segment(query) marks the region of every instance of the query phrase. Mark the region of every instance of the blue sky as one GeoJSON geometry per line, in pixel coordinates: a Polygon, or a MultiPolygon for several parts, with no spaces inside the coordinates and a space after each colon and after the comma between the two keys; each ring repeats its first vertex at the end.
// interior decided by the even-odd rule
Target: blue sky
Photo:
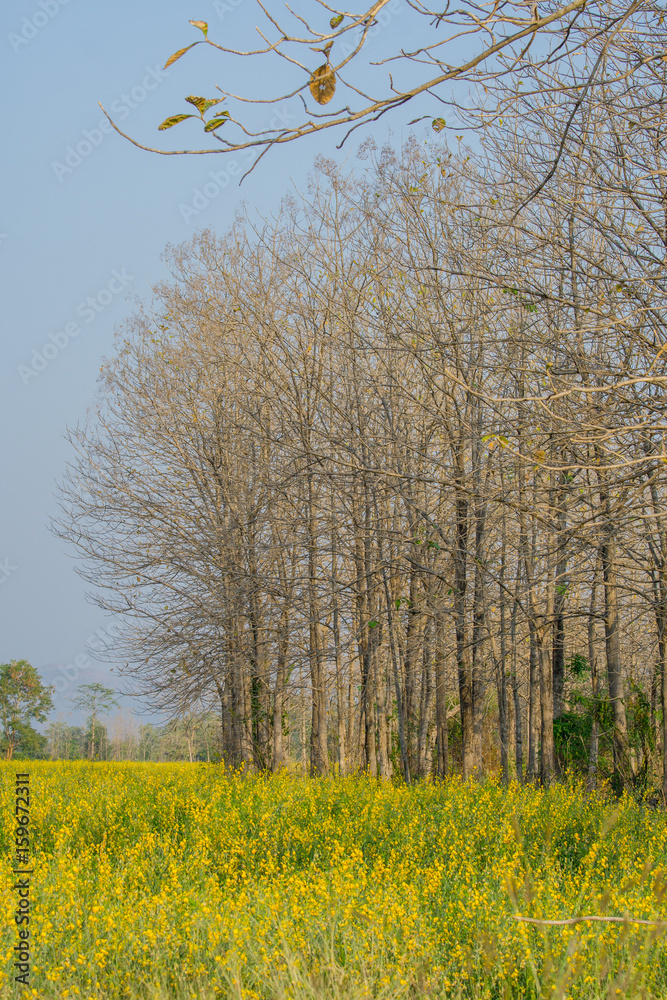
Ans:
{"type": "MultiPolygon", "coordinates": [[[[56,510],[54,483],[62,475],[69,453],[64,431],[83,417],[95,394],[100,365],[112,349],[114,329],[167,273],[161,258],[166,243],[178,244],[205,226],[223,231],[230,225],[241,200],[263,214],[272,213],[287,190],[303,187],[317,152],[354,165],[356,147],[369,133],[360,129],[357,141],[337,154],[333,132],[271,151],[239,189],[238,179],[244,160],[238,156],[162,157],[139,150],[114,133],[104,131],[99,101],[113,111],[120,126],[145,144],[171,148],[203,144],[197,123],[186,122],[167,134],[155,131],[164,117],[189,110],[183,99],[188,93],[215,97],[215,83],[235,91],[268,92],[276,63],[239,64],[201,46],[164,72],[162,68],[169,55],[200,36],[187,20],[208,20],[211,38],[250,42],[259,11],[252,0],[164,0],[160,5],[119,0],[112,5],[76,0],[20,0],[3,6],[0,16],[1,76],[4,94],[3,202],[0,208],[0,267],[3,302],[1,392],[3,479],[0,543],[0,661],[27,658],[58,691],[53,718],[81,718],[68,705],[77,684],[99,681],[117,689],[119,682],[92,649],[114,625],[88,600],[70,552],[47,528],[56,510]]],[[[374,53],[405,39],[409,15],[399,0],[390,21],[374,43],[374,53]]],[[[408,136],[407,121],[438,109],[423,103],[406,108],[390,121],[395,145],[408,136]]],[[[387,139],[389,123],[373,130],[379,144],[387,139]]],[[[275,113],[261,109],[256,120],[262,124],[275,113]]],[[[426,137],[430,131],[426,121],[417,128],[426,137]]],[[[121,698],[127,712],[133,703],[121,698]]]]}

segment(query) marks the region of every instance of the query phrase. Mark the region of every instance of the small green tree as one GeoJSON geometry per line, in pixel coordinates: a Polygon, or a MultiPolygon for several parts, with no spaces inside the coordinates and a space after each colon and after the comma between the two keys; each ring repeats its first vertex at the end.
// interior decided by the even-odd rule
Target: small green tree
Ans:
{"type": "Polygon", "coordinates": [[[19,740],[18,746],[14,755],[16,759],[32,760],[37,759],[45,759],[48,741],[46,736],[38,732],[29,725],[25,724],[20,727],[19,740]]]}
{"type": "Polygon", "coordinates": [[[0,736],[1,746],[5,759],[10,760],[19,748],[28,754],[39,752],[41,744],[39,735],[30,724],[32,720],[44,721],[49,711],[53,709],[52,694],[53,688],[44,685],[38,672],[25,660],[13,660],[9,663],[0,665],[0,725],[2,729],[0,736]]]}
{"type": "Polygon", "coordinates": [[[115,692],[96,681],[95,683],[80,686],[73,700],[74,707],[84,709],[90,712],[89,720],[91,727],[91,738],[89,744],[91,761],[94,757],[95,739],[95,730],[96,722],[100,716],[108,711],[113,707],[118,707],[118,703],[113,696],[115,692]]]}

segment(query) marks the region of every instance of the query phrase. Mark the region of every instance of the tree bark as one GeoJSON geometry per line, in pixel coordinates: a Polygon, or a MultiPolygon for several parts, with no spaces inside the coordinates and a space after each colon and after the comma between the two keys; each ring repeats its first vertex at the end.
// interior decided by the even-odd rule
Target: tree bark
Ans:
{"type": "Polygon", "coordinates": [[[556,572],[554,602],[553,655],[553,719],[559,718],[564,710],[565,652],[565,621],[564,612],[567,595],[567,541],[566,537],[567,515],[567,483],[566,474],[562,474],[557,493],[557,515],[556,532],[558,551],[556,566],[556,572]]]}
{"type": "Polygon", "coordinates": [[[462,741],[462,776],[465,781],[474,775],[476,762],[474,748],[474,695],[472,671],[469,656],[466,621],[467,555],[468,531],[468,504],[463,492],[460,488],[456,496],[456,509],[454,563],[454,603],[457,669],[461,715],[462,741]]]}
{"type": "Polygon", "coordinates": [[[588,658],[591,671],[591,690],[593,706],[591,739],[589,753],[587,787],[590,792],[597,787],[598,760],[599,756],[599,739],[600,725],[599,714],[600,710],[599,697],[599,689],[595,640],[596,605],[599,558],[594,571],[591,587],[590,605],[587,626],[588,658]]]}
{"type": "Polygon", "coordinates": [[[628,750],[626,714],[623,698],[618,591],[615,532],[617,528],[612,519],[610,499],[607,485],[600,474],[600,499],[604,522],[602,543],[600,549],[604,586],[605,618],[605,643],[608,686],[614,721],[614,732],[613,736],[615,772],[622,789],[631,783],[633,777],[628,750]]]}
{"type": "Polygon", "coordinates": [[[448,733],[446,687],[447,682],[445,641],[444,630],[444,616],[441,610],[436,613],[435,662],[436,710],[436,741],[437,763],[437,776],[444,779],[448,772],[448,733]]]}

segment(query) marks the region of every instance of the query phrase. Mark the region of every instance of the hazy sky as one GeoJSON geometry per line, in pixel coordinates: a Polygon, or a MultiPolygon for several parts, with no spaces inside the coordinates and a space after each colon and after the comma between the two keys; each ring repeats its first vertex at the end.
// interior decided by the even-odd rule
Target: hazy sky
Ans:
{"type": "MultiPolygon", "coordinates": [[[[2,277],[2,530],[0,534],[1,662],[25,657],[59,690],[52,719],[70,717],[69,699],[78,684],[99,680],[115,688],[119,682],[91,648],[111,623],[87,599],[70,552],[47,528],[56,510],[54,483],[62,475],[70,450],[63,433],[83,416],[94,397],[102,359],[112,351],[114,327],[133,310],[133,298],[150,298],[151,286],[167,274],[160,256],[167,243],[178,244],[203,227],[227,229],[242,198],[250,208],[270,214],[289,187],[302,187],[318,151],[341,160],[332,132],[270,153],[239,189],[238,174],[245,161],[239,156],[162,157],[144,152],[99,127],[104,120],[97,101],[113,112],[120,126],[139,140],[166,149],[201,144],[201,130],[192,121],[160,134],[156,126],[167,116],[189,110],[183,99],[188,93],[215,97],[215,86],[260,94],[269,88],[277,62],[240,66],[201,46],[166,71],[161,70],[168,55],[201,36],[187,19],[208,20],[212,39],[250,40],[259,12],[253,0],[164,0],[161,4],[123,0],[110,5],[81,0],[20,0],[2,6],[0,29],[4,154],[2,161],[4,197],[0,211],[0,265],[2,277]]],[[[377,52],[406,37],[409,17],[402,0],[394,0],[390,23],[382,27],[373,43],[377,52]]],[[[405,124],[425,111],[440,114],[437,108],[412,105],[391,120],[395,145],[410,134],[405,124]]],[[[344,159],[353,167],[357,145],[369,134],[360,130],[358,142],[344,149],[344,159]]],[[[387,127],[374,126],[377,141],[386,141],[387,127]]],[[[430,131],[426,121],[416,131],[427,138],[430,131]]],[[[267,122],[275,112],[261,111],[267,122]]]]}

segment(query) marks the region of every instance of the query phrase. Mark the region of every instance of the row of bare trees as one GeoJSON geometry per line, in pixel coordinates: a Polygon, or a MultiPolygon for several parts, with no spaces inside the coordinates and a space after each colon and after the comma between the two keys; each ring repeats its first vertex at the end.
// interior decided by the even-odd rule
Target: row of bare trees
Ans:
{"type": "Polygon", "coordinates": [[[242,217],[224,238],[205,231],[168,254],[173,277],[122,329],[91,418],[70,435],[76,450],[62,493],[61,533],[76,545],[99,604],[121,616],[125,628],[112,654],[127,663],[136,690],[158,708],[180,712],[217,703],[224,759],[250,767],[276,770],[290,762],[305,703],[311,772],[361,768],[381,777],[444,775],[459,767],[465,778],[499,767],[505,777],[552,782],[578,714],[587,714],[585,766],[594,785],[607,746],[610,772],[618,787],[667,783],[666,729],[667,515],[665,433],[664,269],[667,246],[667,165],[663,151],[664,61],[641,84],[627,85],[621,72],[583,106],[565,141],[549,112],[517,93],[514,130],[487,130],[478,148],[454,151],[413,142],[401,155],[373,150],[365,173],[350,178],[322,160],[307,197],[285,201],[277,218],[260,225],[242,217]],[[546,185],[543,166],[558,159],[558,171],[546,185]]]}

